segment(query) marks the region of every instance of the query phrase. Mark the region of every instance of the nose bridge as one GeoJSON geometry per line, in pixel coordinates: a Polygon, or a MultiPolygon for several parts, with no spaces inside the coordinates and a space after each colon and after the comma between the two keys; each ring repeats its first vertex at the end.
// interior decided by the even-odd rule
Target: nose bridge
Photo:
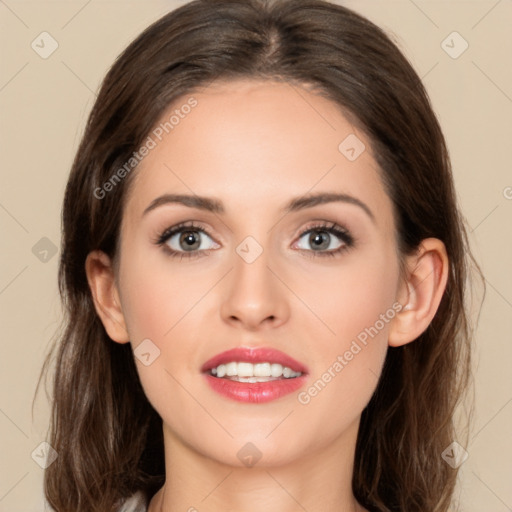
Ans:
{"type": "Polygon", "coordinates": [[[275,294],[270,293],[273,286],[271,282],[271,273],[268,267],[270,260],[270,252],[267,245],[265,247],[261,244],[252,236],[247,236],[235,249],[234,265],[233,286],[232,293],[240,295],[239,299],[248,303],[252,302],[255,306],[275,294]]]}
{"type": "Polygon", "coordinates": [[[262,290],[269,287],[268,279],[270,272],[268,268],[270,252],[268,246],[264,248],[254,237],[248,236],[235,248],[236,256],[234,259],[234,278],[236,287],[247,286],[257,288],[259,284],[262,290]]]}
{"type": "Polygon", "coordinates": [[[271,264],[271,251],[252,236],[247,236],[236,248],[233,257],[233,269],[222,307],[222,315],[226,321],[237,319],[241,322],[254,327],[267,319],[278,320],[283,320],[287,310],[285,302],[285,297],[278,281],[270,270],[271,264]]]}

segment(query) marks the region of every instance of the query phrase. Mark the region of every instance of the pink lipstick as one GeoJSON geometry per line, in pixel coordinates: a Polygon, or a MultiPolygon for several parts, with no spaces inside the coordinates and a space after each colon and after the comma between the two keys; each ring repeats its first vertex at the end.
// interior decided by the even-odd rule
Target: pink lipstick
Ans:
{"type": "Polygon", "coordinates": [[[254,348],[239,347],[219,354],[204,363],[201,368],[209,386],[218,393],[233,400],[250,403],[262,403],[274,400],[297,390],[303,386],[309,373],[307,367],[281,351],[266,347],[254,348]]]}

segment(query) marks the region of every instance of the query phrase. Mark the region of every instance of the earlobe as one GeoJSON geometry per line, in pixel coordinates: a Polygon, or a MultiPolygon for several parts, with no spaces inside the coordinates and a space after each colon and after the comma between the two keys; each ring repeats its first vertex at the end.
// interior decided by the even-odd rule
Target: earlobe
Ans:
{"type": "Polygon", "coordinates": [[[402,346],[418,338],[428,327],[436,313],[445,290],[449,271],[449,262],[445,246],[439,239],[429,238],[422,241],[416,253],[408,257],[406,266],[408,274],[399,291],[399,302],[404,306],[395,317],[390,327],[388,343],[392,347],[402,346]]]}
{"type": "Polygon", "coordinates": [[[93,299],[96,311],[102,322],[110,338],[114,341],[120,343],[125,343],[129,342],[129,338],[124,317],[120,303],[119,295],[115,281],[115,277],[113,267],[110,258],[102,251],[96,250],[88,254],[85,264],[87,278],[93,299]]]}

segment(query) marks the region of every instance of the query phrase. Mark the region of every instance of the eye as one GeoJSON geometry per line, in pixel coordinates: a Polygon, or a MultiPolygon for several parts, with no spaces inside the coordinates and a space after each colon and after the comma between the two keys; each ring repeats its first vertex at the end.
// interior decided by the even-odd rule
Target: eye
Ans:
{"type": "MultiPolygon", "coordinates": [[[[208,255],[211,250],[220,247],[212,238],[205,228],[191,223],[182,223],[167,229],[154,241],[157,245],[161,245],[171,257],[188,258],[208,255]],[[210,239],[210,243],[204,240],[205,236],[210,239]]],[[[301,233],[299,240],[305,239],[305,243],[310,245],[312,249],[305,248],[298,245],[298,249],[313,257],[320,256],[334,256],[354,246],[354,239],[348,230],[334,223],[323,223],[311,227],[301,233]]]]}
{"type": "Polygon", "coordinates": [[[159,245],[165,245],[168,253],[174,257],[195,257],[202,253],[208,254],[209,250],[219,246],[211,238],[205,229],[192,223],[182,223],[167,229],[161,234],[155,242],[159,245]],[[205,236],[209,238],[213,245],[204,240],[205,236]]]}
{"type": "Polygon", "coordinates": [[[302,233],[299,240],[304,239],[306,244],[309,244],[313,249],[311,250],[300,246],[297,248],[310,252],[312,256],[334,256],[350,248],[354,245],[354,239],[346,229],[339,226],[335,223],[324,223],[319,225],[313,226],[302,233]]]}

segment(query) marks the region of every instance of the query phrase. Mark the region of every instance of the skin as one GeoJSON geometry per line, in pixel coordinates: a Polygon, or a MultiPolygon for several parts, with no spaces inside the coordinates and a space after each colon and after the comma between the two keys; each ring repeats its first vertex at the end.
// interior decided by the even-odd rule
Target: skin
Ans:
{"type": "MultiPolygon", "coordinates": [[[[424,240],[416,253],[405,258],[406,275],[400,275],[392,204],[386,193],[368,139],[352,125],[335,104],[309,90],[282,83],[243,80],[212,85],[194,95],[199,104],[145,157],[138,169],[124,210],[118,266],[100,251],[92,251],[87,260],[86,269],[96,308],[112,341],[131,344],[134,349],[148,337],[161,353],[148,367],[134,358],[146,396],[163,419],[167,482],[153,498],[148,511],[268,511],[293,512],[301,508],[313,512],[365,510],[355,501],[351,488],[355,446],[361,413],[375,390],[388,348],[412,342],[426,329],[436,311],[446,285],[448,261],[443,243],[435,239],[424,240]],[[353,340],[396,304],[404,306],[330,382],[306,404],[299,403],[296,392],[263,404],[246,404],[232,401],[210,390],[199,370],[202,364],[216,354],[237,346],[272,346],[309,366],[308,381],[300,391],[308,390],[350,347],[353,340]],[[173,258],[153,241],[167,228],[191,220],[211,234],[196,233],[202,255],[195,258],[173,258]],[[354,246],[332,257],[321,257],[304,231],[324,220],[345,227],[355,239],[354,246]],[[280,210],[290,199],[319,192],[345,193],[362,201],[373,212],[373,219],[358,205],[338,201],[283,215],[280,210]],[[164,204],[143,215],[150,202],[166,192],[215,197],[225,205],[222,215],[177,204],[164,204]],[[338,150],[339,143],[353,133],[365,144],[366,150],[353,162],[338,150]],[[247,236],[253,237],[264,251],[253,263],[247,263],[235,250],[247,236]],[[262,454],[255,466],[247,468],[236,453],[250,441],[262,454]]],[[[327,235],[327,252],[345,244],[335,235],[327,235]]],[[[179,244],[179,233],[166,243],[185,253],[186,243],[179,244]]],[[[186,95],[161,117],[167,120],[171,111],[187,101],[186,95]]]]}

